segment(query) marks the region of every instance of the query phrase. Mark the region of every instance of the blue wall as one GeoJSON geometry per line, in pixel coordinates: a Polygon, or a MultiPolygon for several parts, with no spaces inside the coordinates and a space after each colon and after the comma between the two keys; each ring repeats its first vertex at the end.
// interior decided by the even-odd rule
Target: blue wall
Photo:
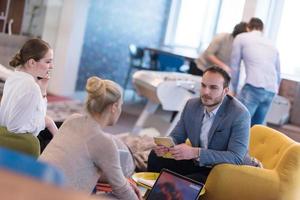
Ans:
{"type": "Polygon", "coordinates": [[[143,46],[147,45],[152,46],[157,46],[161,44],[164,38],[171,0],[91,0],[87,22],[82,53],[80,63],[77,82],[76,86],[76,90],[84,90],[85,85],[87,78],[94,75],[113,80],[123,85],[128,69],[128,45],[132,43],[143,46]]]}

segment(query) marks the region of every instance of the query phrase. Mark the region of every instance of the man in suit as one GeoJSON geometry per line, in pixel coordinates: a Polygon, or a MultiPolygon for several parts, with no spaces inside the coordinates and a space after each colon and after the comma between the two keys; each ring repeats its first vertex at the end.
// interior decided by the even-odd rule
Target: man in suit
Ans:
{"type": "Polygon", "coordinates": [[[216,66],[214,66],[204,71],[201,84],[200,94],[200,98],[191,99],[187,103],[182,113],[180,120],[169,136],[174,140],[175,146],[170,148],[158,145],[151,152],[148,159],[148,171],[159,172],[162,168],[166,168],[204,183],[208,175],[213,166],[223,163],[238,164],[242,164],[248,149],[250,122],[250,115],[246,108],[234,97],[227,95],[229,90],[230,76],[222,69],[216,66]],[[169,159],[161,157],[169,151],[175,159],[169,159]],[[191,142],[191,146],[185,143],[188,138],[191,142]]]}

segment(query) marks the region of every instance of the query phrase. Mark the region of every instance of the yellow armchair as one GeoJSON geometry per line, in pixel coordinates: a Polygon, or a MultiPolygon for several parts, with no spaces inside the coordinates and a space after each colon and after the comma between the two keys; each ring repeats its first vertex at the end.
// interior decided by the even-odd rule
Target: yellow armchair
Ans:
{"type": "Polygon", "coordinates": [[[258,168],[250,166],[240,166],[228,164],[222,164],[215,166],[209,175],[205,185],[206,189],[206,193],[200,198],[206,200],[293,200],[300,199],[300,144],[289,138],[283,134],[271,128],[261,125],[257,125],[251,128],[249,152],[251,156],[255,157],[262,162],[264,168],[258,168]]]}

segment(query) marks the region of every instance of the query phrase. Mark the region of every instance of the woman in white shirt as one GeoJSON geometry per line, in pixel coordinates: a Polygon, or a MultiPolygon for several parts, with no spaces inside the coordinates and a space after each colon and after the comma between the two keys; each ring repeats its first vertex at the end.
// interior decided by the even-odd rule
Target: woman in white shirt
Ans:
{"type": "Polygon", "coordinates": [[[86,114],[81,115],[77,114],[71,115],[62,125],[59,130],[59,134],[55,135],[43,152],[39,159],[47,162],[56,166],[62,170],[66,177],[66,182],[68,186],[74,189],[91,193],[99,178],[107,180],[112,187],[113,193],[118,199],[131,200],[141,198],[136,186],[130,187],[130,183],[126,179],[124,175],[127,175],[134,170],[134,166],[132,158],[126,146],[121,142],[117,140],[110,134],[103,131],[103,127],[114,125],[120,116],[122,101],[122,89],[114,82],[107,80],[103,80],[97,77],[92,77],[87,80],[86,89],[89,95],[85,104],[86,110],[86,114]],[[122,172],[122,168],[120,162],[125,159],[124,163],[128,163],[127,169],[122,172]],[[127,150],[128,153],[120,156],[120,148],[124,154],[127,150]]]}
{"type": "Polygon", "coordinates": [[[16,69],[14,73],[8,77],[5,83],[0,108],[0,146],[5,146],[37,157],[40,153],[40,147],[39,142],[36,137],[46,126],[53,135],[57,132],[57,128],[54,122],[50,117],[46,116],[47,103],[46,92],[50,76],[50,71],[53,67],[53,52],[48,43],[40,39],[32,39],[27,41],[16,55],[12,59],[9,64],[16,69]]]}

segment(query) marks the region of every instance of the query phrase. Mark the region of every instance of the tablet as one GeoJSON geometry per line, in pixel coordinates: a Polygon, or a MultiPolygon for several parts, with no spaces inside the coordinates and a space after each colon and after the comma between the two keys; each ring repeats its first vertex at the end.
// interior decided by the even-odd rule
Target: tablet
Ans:
{"type": "MultiPolygon", "coordinates": [[[[170,137],[154,137],[154,141],[157,145],[161,145],[169,148],[175,146],[175,144],[172,138],[170,137]]],[[[166,153],[162,156],[165,158],[174,159],[173,155],[169,152],[166,153]]]]}
{"type": "Polygon", "coordinates": [[[160,173],[160,174],[151,190],[148,195],[146,199],[147,200],[159,200],[172,199],[191,200],[195,200],[199,198],[200,194],[203,189],[204,185],[203,184],[171,171],[166,169],[163,169],[160,173]]]}
{"type": "Polygon", "coordinates": [[[157,145],[161,145],[169,148],[175,146],[175,144],[172,138],[170,137],[154,137],[154,141],[157,145]]]}

